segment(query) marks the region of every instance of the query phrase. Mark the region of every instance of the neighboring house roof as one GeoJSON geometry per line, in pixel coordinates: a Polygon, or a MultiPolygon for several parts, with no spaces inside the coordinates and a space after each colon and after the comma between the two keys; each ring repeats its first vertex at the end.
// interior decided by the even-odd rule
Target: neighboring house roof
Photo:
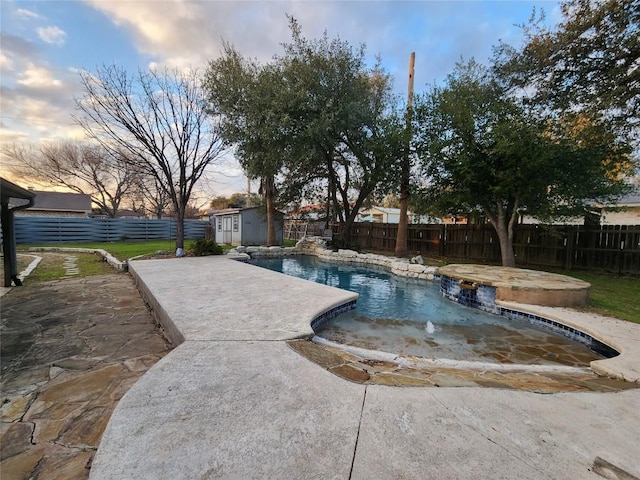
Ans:
{"type": "Polygon", "coordinates": [[[147,216],[144,212],[140,212],[126,209],[127,210],[120,210],[118,211],[116,216],[119,218],[143,218],[147,216]]]}
{"type": "MultiPolygon", "coordinates": [[[[374,206],[376,207],[372,207],[372,209],[375,209],[388,214],[400,214],[400,209],[398,208],[393,208],[374,206]]],[[[408,212],[409,215],[412,212],[408,212]]]]}
{"type": "Polygon", "coordinates": [[[19,208],[24,207],[34,200],[36,193],[30,190],[28,190],[3,178],[0,178],[0,186],[1,202],[7,204],[12,207],[17,207],[19,208]]]}
{"type": "MultiPolygon", "coordinates": [[[[246,211],[260,209],[265,209],[265,206],[260,206],[256,207],[236,208],[231,208],[222,210],[214,211],[211,216],[221,216],[225,215],[236,214],[246,211]]],[[[284,215],[284,213],[280,211],[275,211],[279,215],[284,215]]]]}
{"type": "Polygon", "coordinates": [[[591,199],[586,202],[595,207],[601,208],[606,207],[635,207],[640,206],[640,187],[633,189],[632,193],[604,202],[599,201],[591,199]]]}
{"type": "Polygon", "coordinates": [[[606,205],[607,206],[624,206],[629,207],[636,206],[640,206],[640,194],[630,194],[620,198],[616,201],[606,205]]]}
{"type": "Polygon", "coordinates": [[[32,191],[36,195],[34,205],[27,210],[74,212],[80,212],[91,213],[91,196],[87,194],[83,194],[63,192],[41,191],[32,191]]]}
{"type": "Polygon", "coordinates": [[[378,211],[382,213],[394,215],[392,214],[400,214],[400,209],[398,208],[392,208],[376,206],[369,207],[371,208],[361,210],[361,213],[365,214],[373,210],[378,211]]]}

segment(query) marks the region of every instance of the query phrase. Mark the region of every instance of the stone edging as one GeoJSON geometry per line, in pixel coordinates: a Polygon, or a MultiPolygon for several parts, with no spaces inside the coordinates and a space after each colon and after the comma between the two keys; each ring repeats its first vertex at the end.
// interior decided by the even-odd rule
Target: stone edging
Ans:
{"type": "Polygon", "coordinates": [[[426,280],[434,280],[438,275],[438,267],[422,265],[422,257],[418,256],[409,260],[375,254],[361,254],[353,250],[343,249],[333,251],[326,248],[326,240],[321,237],[306,237],[297,242],[296,247],[236,247],[226,253],[236,259],[245,261],[250,257],[278,257],[294,255],[312,255],[322,259],[337,262],[352,263],[386,267],[395,275],[426,280]]]}
{"type": "Polygon", "coordinates": [[[100,254],[104,259],[108,263],[120,273],[127,272],[128,270],[128,266],[127,262],[123,262],[114,257],[106,251],[102,249],[76,248],[52,247],[32,247],[28,249],[31,252],[70,252],[100,254]]]}

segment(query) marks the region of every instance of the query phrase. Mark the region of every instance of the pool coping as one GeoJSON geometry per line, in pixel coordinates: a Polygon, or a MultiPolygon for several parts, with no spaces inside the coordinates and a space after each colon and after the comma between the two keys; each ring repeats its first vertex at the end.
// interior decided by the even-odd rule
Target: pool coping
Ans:
{"type": "Polygon", "coordinates": [[[615,357],[592,361],[589,365],[593,371],[600,375],[636,383],[640,383],[640,325],[630,322],[614,318],[564,307],[552,307],[503,301],[495,301],[498,306],[536,315],[551,320],[555,321],[580,331],[615,349],[620,354],[615,357]]]}

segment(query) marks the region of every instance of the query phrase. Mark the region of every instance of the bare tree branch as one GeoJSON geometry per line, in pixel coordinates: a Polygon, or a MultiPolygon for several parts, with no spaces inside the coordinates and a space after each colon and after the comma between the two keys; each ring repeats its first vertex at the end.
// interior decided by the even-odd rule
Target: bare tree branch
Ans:
{"type": "Polygon", "coordinates": [[[69,141],[61,143],[42,144],[38,146],[5,145],[2,149],[3,154],[12,160],[11,170],[13,174],[24,180],[45,183],[55,187],[64,187],[74,192],[91,195],[93,203],[104,213],[111,217],[117,216],[121,203],[126,200],[139,175],[125,159],[125,154],[118,150],[107,150],[98,145],[69,141]]]}
{"type": "Polygon", "coordinates": [[[111,151],[121,150],[127,153],[126,161],[140,173],[155,179],[158,190],[167,195],[177,215],[177,248],[183,248],[185,211],[195,186],[211,165],[215,164],[225,151],[219,135],[219,129],[216,119],[208,114],[199,79],[195,71],[184,72],[163,70],[163,72],[138,70],[137,75],[130,76],[123,68],[113,65],[100,67],[95,75],[85,71],[80,74],[85,93],[83,97],[75,100],[81,114],[73,119],[83,127],[87,134],[111,151]]]}

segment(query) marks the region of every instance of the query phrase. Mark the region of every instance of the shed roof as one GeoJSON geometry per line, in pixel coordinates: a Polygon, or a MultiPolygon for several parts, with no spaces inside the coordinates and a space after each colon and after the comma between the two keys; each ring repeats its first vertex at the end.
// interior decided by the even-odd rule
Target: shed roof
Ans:
{"type": "MultiPolygon", "coordinates": [[[[265,209],[265,206],[259,206],[255,207],[233,208],[215,211],[212,214],[212,216],[221,216],[241,213],[241,212],[260,209],[265,209]]],[[[276,211],[276,214],[280,215],[284,215],[284,213],[280,211],[276,211]]]]}

